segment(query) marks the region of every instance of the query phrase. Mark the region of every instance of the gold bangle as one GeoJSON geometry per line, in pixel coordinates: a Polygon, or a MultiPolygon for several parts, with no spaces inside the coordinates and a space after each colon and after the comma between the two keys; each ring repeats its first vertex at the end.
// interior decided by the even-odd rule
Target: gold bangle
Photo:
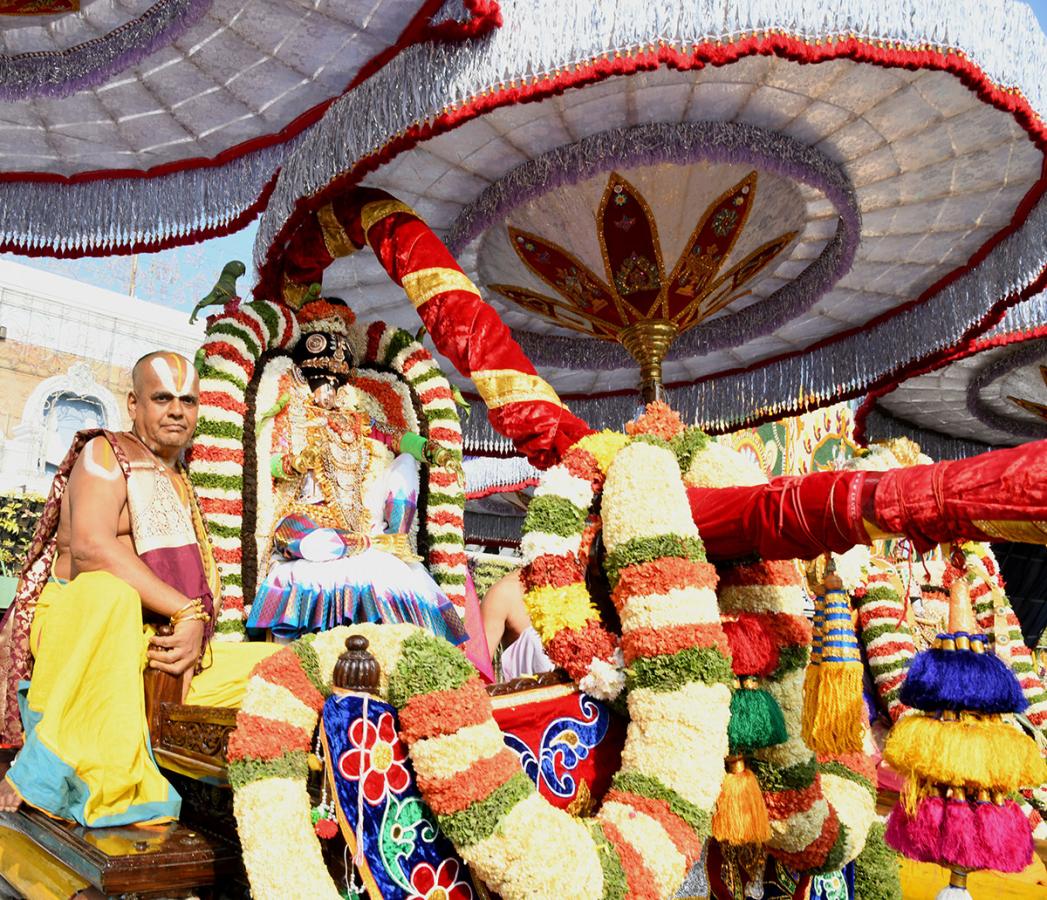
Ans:
{"type": "Polygon", "coordinates": [[[200,605],[200,599],[191,599],[168,618],[173,619],[189,611],[193,611],[196,607],[200,605]]]}
{"type": "Polygon", "coordinates": [[[173,626],[185,620],[202,616],[207,617],[201,599],[197,598],[192,600],[174,613],[170,618],[170,624],[173,626]]]}
{"type": "Polygon", "coordinates": [[[174,624],[177,625],[189,621],[210,621],[210,616],[205,612],[192,613],[182,617],[174,624]]]}

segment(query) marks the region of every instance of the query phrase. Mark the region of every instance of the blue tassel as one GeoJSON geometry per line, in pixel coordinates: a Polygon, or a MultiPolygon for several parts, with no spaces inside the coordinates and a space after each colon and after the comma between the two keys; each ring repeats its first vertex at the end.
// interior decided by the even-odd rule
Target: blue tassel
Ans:
{"type": "MultiPolygon", "coordinates": [[[[1018,680],[1002,660],[990,652],[979,653],[965,649],[930,649],[918,653],[913,660],[900,691],[900,701],[910,707],[928,712],[949,711],[967,711],[983,713],[1007,713],[1024,711],[1028,704],[1018,680]]],[[[970,641],[984,640],[984,635],[970,636],[970,641]]],[[[940,638],[951,639],[954,635],[939,635],[940,638]]],[[[967,636],[959,632],[957,636],[967,636]]]]}

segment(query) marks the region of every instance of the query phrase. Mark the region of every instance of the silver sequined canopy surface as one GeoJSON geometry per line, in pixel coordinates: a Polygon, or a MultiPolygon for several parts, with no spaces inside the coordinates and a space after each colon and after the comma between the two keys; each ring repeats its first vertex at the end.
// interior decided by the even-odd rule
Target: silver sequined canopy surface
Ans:
{"type": "Polygon", "coordinates": [[[1001,322],[952,352],[952,360],[903,380],[883,393],[868,397],[859,410],[857,420],[869,440],[907,435],[917,441],[926,452],[937,458],[952,458],[982,452],[992,446],[1014,445],[1030,440],[1047,439],[1047,419],[1036,410],[1042,406],[1047,413],[1047,384],[1042,367],[1047,365],[1047,295],[1040,294],[1009,309],[1001,322]]]}
{"type": "MultiPolygon", "coordinates": [[[[538,367],[574,410],[594,425],[618,425],[635,411],[636,364],[608,334],[607,311],[647,289],[651,296],[691,265],[688,325],[670,349],[663,369],[671,403],[687,417],[717,430],[860,394],[987,327],[995,306],[1035,288],[1047,261],[1042,74],[1047,44],[1029,7],[1009,0],[871,0],[817,3],[771,0],[683,2],[505,0],[502,27],[477,43],[411,46],[368,82],[333,105],[287,160],[262,221],[256,251],[259,265],[275,265],[299,211],[321,201],[323,191],[358,183],[382,188],[408,203],[441,235],[538,367]],[[624,232],[637,237],[625,278],[610,275],[606,249],[624,232]]],[[[416,329],[416,314],[369,253],[337,261],[325,274],[325,291],[344,297],[359,313],[416,329]]],[[[472,440],[494,446],[499,440],[475,414],[468,425],[472,440]]]]}
{"type": "Polygon", "coordinates": [[[275,174],[305,128],[314,123],[328,103],[402,47],[434,38],[434,27],[444,26],[444,38],[458,39],[453,24],[472,17],[458,0],[145,0],[82,0],[80,12],[53,16],[0,16],[0,249],[44,255],[102,254],[180,244],[249,222],[263,203],[275,174]]]}

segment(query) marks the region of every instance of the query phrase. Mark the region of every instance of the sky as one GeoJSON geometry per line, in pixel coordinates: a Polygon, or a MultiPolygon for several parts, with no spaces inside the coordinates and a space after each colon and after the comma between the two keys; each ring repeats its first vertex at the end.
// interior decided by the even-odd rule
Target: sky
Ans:
{"type": "MultiPolygon", "coordinates": [[[[178,309],[191,310],[199,299],[205,296],[217,280],[224,265],[234,259],[242,260],[249,269],[237,284],[243,294],[249,291],[256,281],[256,273],[252,261],[253,245],[258,223],[256,219],[240,232],[192,245],[159,252],[138,254],[134,294],[138,299],[178,309]]],[[[132,256],[121,256],[60,260],[44,258],[28,258],[12,254],[0,254],[0,259],[10,260],[121,293],[129,294],[132,272],[132,256]]]]}
{"type": "MultiPolygon", "coordinates": [[[[189,311],[200,298],[207,294],[227,261],[241,259],[248,267],[247,275],[239,281],[240,292],[247,292],[256,281],[256,273],[251,260],[257,220],[238,233],[193,245],[155,253],[138,254],[135,281],[135,296],[142,300],[189,311]]],[[[132,261],[130,256],[60,260],[21,257],[13,254],[0,254],[0,259],[9,259],[121,293],[128,293],[131,280],[132,261]]],[[[1034,0],[1030,4],[1037,16],[1043,29],[1047,33],[1047,0],[1034,0]]]]}

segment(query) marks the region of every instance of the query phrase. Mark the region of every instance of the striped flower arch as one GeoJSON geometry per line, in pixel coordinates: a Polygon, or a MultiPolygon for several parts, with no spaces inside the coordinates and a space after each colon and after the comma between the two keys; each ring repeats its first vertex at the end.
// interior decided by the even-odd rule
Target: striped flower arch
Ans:
{"type": "Polygon", "coordinates": [[[269,349],[288,349],[297,342],[300,332],[293,311],[281,305],[260,301],[246,304],[230,303],[219,314],[209,317],[205,341],[197,355],[196,363],[200,378],[200,409],[195,441],[190,456],[190,479],[199,497],[201,509],[212,543],[222,582],[222,601],[215,633],[216,640],[241,641],[245,636],[244,624],[242,523],[244,512],[244,470],[245,464],[244,423],[247,412],[246,395],[260,357],[269,349]]]}
{"type": "MultiPolygon", "coordinates": [[[[196,358],[201,381],[200,417],[191,456],[190,477],[198,495],[222,579],[222,603],[215,639],[237,641],[245,639],[244,586],[252,587],[256,577],[254,552],[245,559],[244,547],[253,537],[244,533],[245,512],[249,526],[256,521],[255,498],[244,499],[245,470],[258,469],[258,448],[252,445],[253,427],[245,427],[245,419],[265,414],[249,396],[249,388],[265,355],[291,349],[301,336],[294,310],[282,304],[257,301],[244,304],[234,303],[208,319],[206,339],[196,358]]],[[[357,333],[362,364],[391,370],[415,393],[425,436],[460,463],[462,458],[462,431],[451,388],[432,356],[406,331],[376,321],[357,333]]],[[[427,466],[426,500],[427,564],[434,579],[459,611],[464,610],[467,560],[464,550],[464,476],[454,466],[427,466]]],[[[363,390],[377,390],[373,383],[364,381],[363,390]]]]}

